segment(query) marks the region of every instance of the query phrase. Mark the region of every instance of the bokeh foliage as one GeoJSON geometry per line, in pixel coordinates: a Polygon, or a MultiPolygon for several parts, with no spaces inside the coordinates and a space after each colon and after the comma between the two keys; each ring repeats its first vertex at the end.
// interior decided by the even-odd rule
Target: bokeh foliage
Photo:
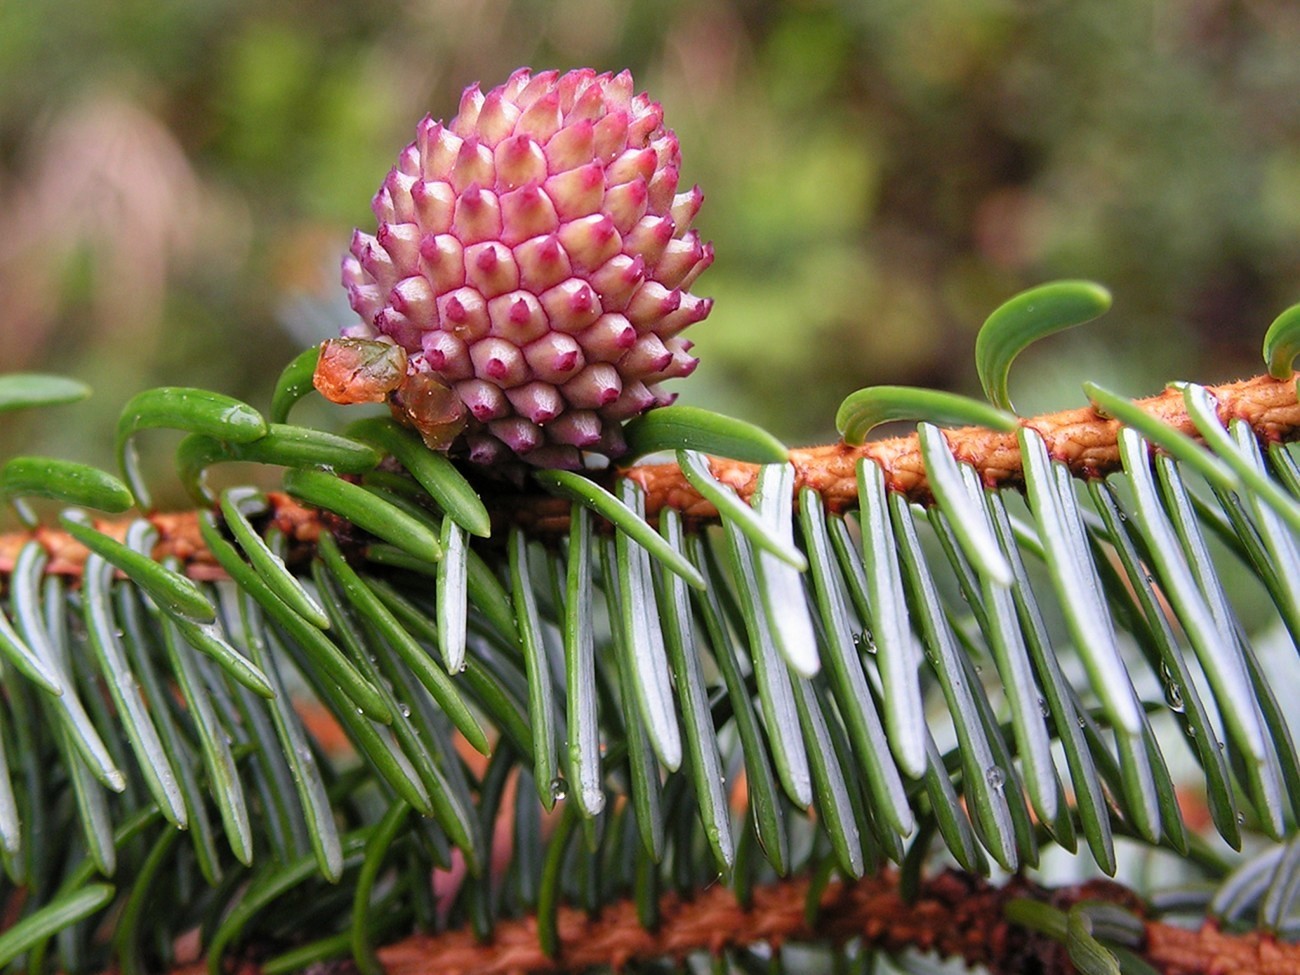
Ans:
{"type": "Polygon", "coordinates": [[[424,0],[389,5],[326,0],[87,3],[76,0],[25,0],[0,7],[0,367],[54,370],[92,382],[99,404],[0,430],[0,446],[43,441],[73,455],[103,461],[111,407],[148,383],[200,384],[257,400],[290,354],[349,318],[335,270],[353,225],[370,226],[367,200],[424,112],[448,118],[468,81],[499,82],[517,65],[631,67],[639,85],[660,97],[683,143],[687,179],[706,187],[699,225],[719,256],[699,287],[719,304],[694,336],[702,363],[683,400],[739,413],[792,440],[830,438],[833,408],[850,389],[881,381],[973,390],[970,350],[982,314],[1016,289],[1054,276],[1089,277],[1113,286],[1117,309],[1084,334],[1062,338],[1019,379],[1018,402],[1028,409],[1079,403],[1078,379],[1106,380],[1136,393],[1178,374],[1210,382],[1253,371],[1257,337],[1273,314],[1295,300],[1300,238],[1299,10],[1283,0],[1087,4],[993,0],[888,2],[424,0]]]}

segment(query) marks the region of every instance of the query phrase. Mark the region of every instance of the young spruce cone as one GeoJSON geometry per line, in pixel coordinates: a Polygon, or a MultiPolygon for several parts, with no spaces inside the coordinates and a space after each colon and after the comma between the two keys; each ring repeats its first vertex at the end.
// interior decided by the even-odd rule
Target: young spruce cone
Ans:
{"type": "Polygon", "coordinates": [[[420,430],[430,446],[453,449],[484,465],[520,458],[536,466],[581,468],[584,450],[615,458],[624,451],[620,422],[673,399],[658,384],[691,373],[697,363],[679,332],[708,315],[712,302],[687,290],[714,255],[690,225],[703,200],[698,187],[679,195],[679,140],[663,124],[662,106],[634,92],[631,73],[597,74],[589,69],[535,74],[521,68],[503,85],[483,95],[476,84],[464,91],[457,116],[447,126],[426,117],[372,202],[379,228],[374,236],[357,231],[341,273],[353,307],[363,321],[323,348],[316,385],[334,401],[380,400],[387,396],[396,414],[420,430]]]}

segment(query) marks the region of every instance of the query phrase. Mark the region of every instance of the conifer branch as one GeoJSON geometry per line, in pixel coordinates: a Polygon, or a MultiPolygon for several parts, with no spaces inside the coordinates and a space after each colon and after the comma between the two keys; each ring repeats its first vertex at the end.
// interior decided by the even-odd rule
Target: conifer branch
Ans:
{"type": "MultiPolygon", "coordinates": [[[[841,512],[857,506],[856,464],[866,458],[882,467],[888,487],[922,504],[932,500],[916,434],[853,446],[842,443],[793,450],[790,458],[796,469],[795,491],[809,486],[821,496],[830,511],[841,512]]],[[[1065,464],[1080,478],[1102,477],[1120,468],[1118,435],[1122,425],[1090,406],[1023,419],[1022,425],[1041,434],[1052,458],[1065,464]]],[[[1225,424],[1237,418],[1246,421],[1262,443],[1293,440],[1300,432],[1300,406],[1296,398],[1296,376],[1283,380],[1263,375],[1206,389],[1217,401],[1219,419],[1225,424]]],[[[987,487],[1020,487],[1023,483],[1023,468],[1015,434],[968,427],[944,431],[955,458],[976,468],[987,487]]],[[[624,472],[646,488],[648,514],[652,517],[668,506],[703,522],[717,516],[715,510],[689,485],[676,464],[640,466],[624,472]]],[[[1169,388],[1158,395],[1135,401],[1145,412],[1189,436],[1200,439],[1177,388],[1169,388]]],[[[713,474],[748,499],[757,479],[757,466],[716,459],[712,464],[713,474]]]]}
{"type": "MultiPolygon", "coordinates": [[[[806,486],[816,490],[832,513],[849,510],[857,506],[856,465],[863,458],[881,465],[889,487],[922,504],[932,500],[916,434],[850,446],[843,442],[791,450],[796,492],[806,486]]],[[[1066,464],[1080,478],[1104,476],[1119,468],[1118,435],[1121,425],[1090,406],[1027,418],[1021,423],[1042,435],[1052,458],[1066,464]]],[[[1300,405],[1296,398],[1296,377],[1281,380],[1262,375],[1206,389],[1216,400],[1220,421],[1245,420],[1262,443],[1291,441],[1300,436],[1300,405]]],[[[944,432],[956,458],[974,466],[987,486],[1017,488],[1023,484],[1023,470],[1015,435],[968,426],[944,432]]],[[[496,529],[518,525],[535,535],[559,535],[567,530],[570,502],[539,493],[522,493],[498,483],[480,483],[496,529]]],[[[717,520],[717,510],[690,485],[676,463],[634,466],[617,472],[638,482],[646,492],[647,517],[654,522],[665,507],[677,510],[697,526],[717,520]]],[[[197,579],[223,576],[201,540],[193,511],[149,515],[160,536],[154,557],[176,556],[197,579]]],[[[21,546],[33,536],[45,546],[51,557],[49,572],[77,575],[87,551],[65,533],[54,528],[0,535],[0,574],[11,570],[21,546]]],[[[288,539],[309,550],[323,522],[334,517],[304,508],[284,494],[271,494],[271,517],[288,539]]],[[[1136,401],[1144,411],[1194,439],[1198,436],[1177,389],[1136,401]]],[[[715,458],[711,463],[714,475],[748,500],[756,485],[757,465],[715,458]]],[[[96,526],[118,538],[124,533],[126,521],[104,518],[96,526]]]]}
{"type": "MultiPolygon", "coordinates": [[[[813,920],[807,911],[811,881],[803,876],[756,888],[748,908],[738,903],[732,891],[720,884],[687,898],[673,892],[660,898],[659,923],[652,931],[640,925],[634,901],[612,902],[594,916],[576,908],[560,907],[557,918],[558,950],[553,958],[542,950],[535,916],[497,922],[492,939],[482,943],[469,929],[413,936],[377,951],[386,975],[552,975],[668,958],[680,959],[697,952],[719,953],[765,943],[778,950],[783,944],[842,944],[858,938],[863,948],[896,953],[910,949],[983,967],[993,975],[1071,975],[1075,970],[1062,943],[1009,921],[1005,910],[1012,899],[1030,899],[1063,911],[1082,902],[1113,904],[1141,916],[1141,900],[1124,886],[1103,879],[1051,891],[1018,876],[999,886],[951,869],[923,881],[915,899],[903,896],[897,872],[891,870],[854,882],[829,884],[821,893],[813,920]]],[[[1132,949],[1162,975],[1297,975],[1300,971],[1300,945],[1282,943],[1262,933],[1225,933],[1210,923],[1195,931],[1143,919],[1140,942],[1132,949]]],[[[173,975],[198,975],[202,968],[196,964],[179,970],[173,975]]],[[[252,964],[239,967],[240,975],[258,975],[252,964]]]]}
{"type": "MultiPolygon", "coordinates": [[[[200,581],[226,578],[200,535],[197,511],[153,513],[146,516],[159,535],[152,554],[156,562],[175,557],[184,567],[188,575],[200,581]]],[[[60,575],[79,576],[88,552],[86,548],[61,529],[41,526],[32,531],[0,535],[0,574],[11,571],[20,550],[30,540],[35,539],[43,545],[50,557],[47,572],[60,575]]],[[[333,516],[304,507],[282,492],[271,492],[268,496],[270,514],[262,520],[272,522],[298,550],[313,544],[323,526],[333,520],[333,516]]],[[[96,529],[119,540],[124,537],[131,518],[96,518],[93,523],[96,529]]]]}

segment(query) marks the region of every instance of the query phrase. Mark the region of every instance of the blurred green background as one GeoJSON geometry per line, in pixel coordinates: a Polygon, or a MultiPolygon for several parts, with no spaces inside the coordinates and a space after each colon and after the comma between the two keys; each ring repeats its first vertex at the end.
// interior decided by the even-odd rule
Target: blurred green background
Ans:
{"type": "Polygon", "coordinates": [[[350,320],[336,269],[353,227],[374,228],[368,201],[424,113],[449,118],[468,82],[500,83],[515,66],[632,68],[637,84],[661,100],[684,148],[684,179],[707,193],[697,224],[718,257],[693,290],[717,297],[713,316],[691,331],[703,363],[691,381],[674,383],[683,399],[757,420],[792,442],[831,439],[837,403],[860,385],[902,382],[975,392],[974,331],[993,307],[1018,289],[1056,277],[1093,277],[1114,289],[1116,308],[1103,320],[1032,349],[1012,374],[1013,392],[1023,412],[1081,404],[1080,380],[1099,379],[1136,396],[1175,378],[1217,381],[1260,371],[1259,341],[1272,316],[1300,298],[1300,11],[1291,0],[1117,0],[1104,4],[1015,0],[879,0],[875,2],[410,0],[396,4],[311,0],[116,0],[8,0],[0,3],[0,370],[53,370],[88,380],[98,392],[91,402],[5,421],[0,456],[20,447],[109,464],[112,421],[127,396],[151,384],[206,385],[266,406],[273,377],[293,353],[350,320]]]}

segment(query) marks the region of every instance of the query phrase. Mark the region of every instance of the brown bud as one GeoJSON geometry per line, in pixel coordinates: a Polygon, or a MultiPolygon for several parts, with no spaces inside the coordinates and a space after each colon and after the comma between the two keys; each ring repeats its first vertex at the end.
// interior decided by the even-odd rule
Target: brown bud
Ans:
{"type": "Polygon", "coordinates": [[[312,384],[327,400],[339,404],[383,402],[389,393],[401,384],[406,374],[407,353],[401,346],[385,341],[341,338],[323,341],[312,384]]]}
{"type": "Polygon", "coordinates": [[[441,382],[432,373],[416,373],[407,377],[394,394],[390,405],[398,419],[407,423],[419,432],[426,445],[433,449],[446,449],[464,430],[468,421],[467,411],[456,391],[441,382]]]}

